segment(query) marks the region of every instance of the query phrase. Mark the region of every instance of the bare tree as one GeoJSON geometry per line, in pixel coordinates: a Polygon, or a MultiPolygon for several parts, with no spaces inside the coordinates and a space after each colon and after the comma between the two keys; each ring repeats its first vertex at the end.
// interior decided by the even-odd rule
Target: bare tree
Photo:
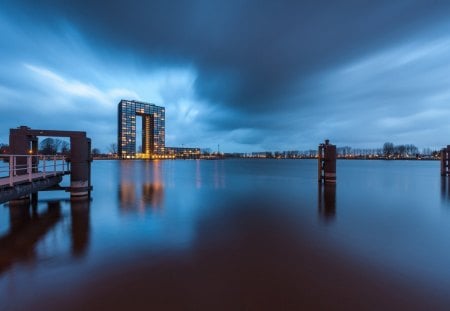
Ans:
{"type": "Polygon", "coordinates": [[[57,147],[53,138],[46,138],[40,142],[40,152],[43,154],[51,155],[56,154],[57,150],[57,147]]]}
{"type": "Polygon", "coordinates": [[[406,149],[406,153],[409,155],[417,155],[419,153],[419,149],[414,145],[412,144],[409,144],[405,145],[406,149]]]}
{"type": "Polygon", "coordinates": [[[54,140],[54,146],[57,153],[60,149],[61,143],[62,145],[62,140],[61,140],[57,138],[55,139],[54,140]]]}
{"type": "Polygon", "coordinates": [[[66,141],[62,140],[64,141],[61,141],[61,153],[65,155],[67,155],[70,151],[70,144],[66,141]]]}
{"type": "Polygon", "coordinates": [[[101,154],[101,153],[100,149],[96,148],[93,148],[92,150],[92,154],[93,156],[97,156],[101,154]]]}
{"type": "Polygon", "coordinates": [[[398,145],[400,146],[396,146],[395,149],[397,150],[396,154],[397,152],[399,156],[404,157],[406,152],[406,148],[405,145],[398,145]]]}
{"type": "Polygon", "coordinates": [[[115,143],[111,143],[108,147],[108,151],[113,154],[117,154],[117,144],[115,143]]]}
{"type": "Polygon", "coordinates": [[[385,142],[383,146],[383,153],[385,156],[389,156],[393,154],[394,152],[394,144],[390,142],[385,142]]]}

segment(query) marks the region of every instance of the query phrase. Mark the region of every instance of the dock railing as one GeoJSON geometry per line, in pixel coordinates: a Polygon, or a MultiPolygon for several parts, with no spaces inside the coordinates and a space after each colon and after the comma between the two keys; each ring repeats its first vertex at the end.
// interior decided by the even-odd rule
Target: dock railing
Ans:
{"type": "Polygon", "coordinates": [[[70,170],[70,164],[67,160],[67,157],[62,155],[16,155],[2,154],[0,157],[0,179],[4,179],[9,178],[9,186],[13,186],[16,180],[15,176],[20,176],[22,181],[24,176],[28,176],[28,181],[31,182],[34,178],[39,177],[44,178],[48,176],[53,176],[59,174],[67,174],[70,170]]]}

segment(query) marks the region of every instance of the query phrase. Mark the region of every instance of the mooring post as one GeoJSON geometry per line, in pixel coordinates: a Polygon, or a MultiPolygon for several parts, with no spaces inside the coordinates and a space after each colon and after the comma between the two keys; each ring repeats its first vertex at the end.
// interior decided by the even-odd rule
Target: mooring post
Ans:
{"type": "Polygon", "coordinates": [[[328,183],[336,183],[336,145],[329,144],[329,140],[325,140],[325,143],[320,144],[318,148],[318,181],[328,183]]]}
{"type": "Polygon", "coordinates": [[[442,149],[441,150],[440,154],[441,168],[441,176],[448,176],[450,172],[449,171],[450,145],[447,145],[447,147],[442,149]]]}
{"type": "Polygon", "coordinates": [[[318,179],[319,183],[321,183],[323,179],[323,164],[324,166],[323,159],[323,144],[319,144],[318,149],[318,179]]]}

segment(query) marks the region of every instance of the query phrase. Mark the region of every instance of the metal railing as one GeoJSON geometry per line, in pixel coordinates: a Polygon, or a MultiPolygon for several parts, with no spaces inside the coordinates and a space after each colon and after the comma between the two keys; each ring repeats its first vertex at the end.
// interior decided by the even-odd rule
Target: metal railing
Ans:
{"type": "Polygon", "coordinates": [[[64,173],[70,171],[70,164],[67,160],[67,156],[55,155],[8,155],[2,154],[0,157],[0,178],[9,178],[9,185],[13,186],[16,176],[28,176],[28,181],[32,181],[35,176],[43,177],[56,175],[58,173],[64,173]]]}

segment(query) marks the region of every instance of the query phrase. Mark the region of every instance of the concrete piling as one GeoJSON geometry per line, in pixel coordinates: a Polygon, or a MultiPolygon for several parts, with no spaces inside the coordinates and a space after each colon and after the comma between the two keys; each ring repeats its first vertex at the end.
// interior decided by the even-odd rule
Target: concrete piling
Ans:
{"type": "Polygon", "coordinates": [[[321,184],[323,182],[326,183],[336,183],[336,146],[329,143],[329,140],[325,140],[325,143],[320,144],[318,148],[318,180],[321,184]]]}
{"type": "Polygon", "coordinates": [[[448,176],[450,173],[449,169],[450,159],[450,145],[447,145],[447,147],[442,149],[441,150],[440,154],[441,172],[441,176],[448,176]]]}

